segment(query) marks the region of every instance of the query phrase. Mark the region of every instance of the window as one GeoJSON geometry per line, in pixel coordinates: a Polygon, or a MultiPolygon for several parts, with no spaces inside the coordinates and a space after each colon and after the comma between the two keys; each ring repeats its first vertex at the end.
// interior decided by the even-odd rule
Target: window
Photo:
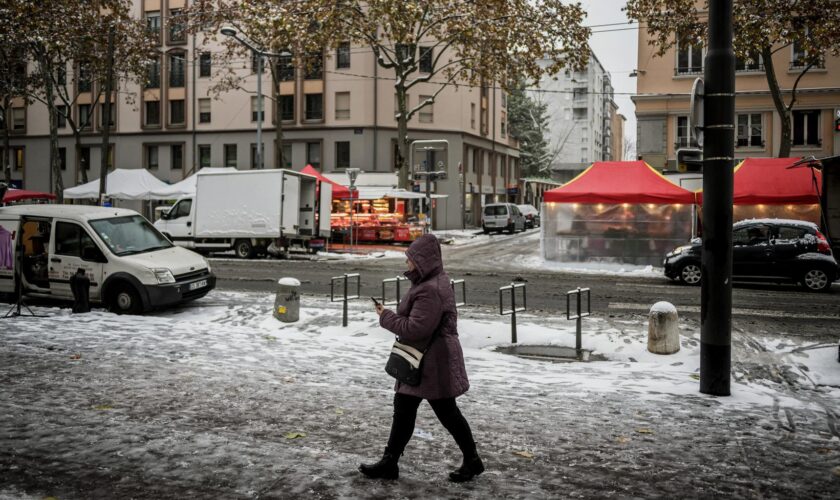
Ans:
{"type": "Polygon", "coordinates": [[[277,70],[278,77],[279,81],[294,81],[295,77],[295,71],[294,62],[292,56],[288,55],[289,56],[284,56],[278,57],[277,70]]]}
{"type": "MultiPolygon", "coordinates": [[[[824,59],[816,54],[810,54],[806,51],[804,45],[799,40],[795,40],[792,46],[790,69],[800,69],[805,67],[812,62],[814,63],[813,67],[820,68],[824,68],[824,59]]],[[[805,37],[809,37],[810,28],[806,27],[805,37]]]]}
{"type": "Polygon", "coordinates": [[[199,67],[199,77],[211,77],[212,60],[210,52],[204,52],[200,54],[199,67]]]}
{"type": "Polygon", "coordinates": [[[737,147],[746,147],[750,146],[757,147],[763,146],[762,133],[762,116],[758,113],[753,114],[739,114],[737,117],[737,147]]]}
{"type": "Polygon", "coordinates": [[[161,19],[159,11],[146,13],[146,23],[147,29],[150,35],[159,43],[160,39],[161,19]]]}
{"type": "Polygon", "coordinates": [[[14,170],[25,170],[25,148],[21,146],[14,146],[11,148],[13,157],[13,166],[14,170]]]}
{"type": "Polygon", "coordinates": [[[501,97],[501,105],[502,109],[506,109],[507,105],[507,96],[505,92],[504,91],[500,91],[501,97]]]}
{"type": "Polygon", "coordinates": [[[283,144],[281,148],[281,164],[283,168],[292,168],[292,144],[283,144]]]}
{"type": "Polygon", "coordinates": [[[681,43],[678,44],[677,57],[677,63],[676,74],[697,74],[703,72],[703,48],[701,44],[681,43]]]}
{"type": "Polygon", "coordinates": [[[693,131],[689,125],[688,116],[676,116],[676,148],[694,147],[698,147],[693,131]]]}
{"type": "Polygon", "coordinates": [[[338,45],[337,49],[336,60],[336,69],[345,69],[350,68],[350,59],[351,55],[349,42],[343,42],[338,45]]]}
{"type": "Polygon", "coordinates": [[[208,98],[202,98],[198,100],[199,112],[199,123],[211,123],[211,100],[208,98]]]}
{"type": "MultiPolygon", "coordinates": [[[[113,129],[115,125],[115,119],[117,107],[112,101],[110,108],[110,113],[108,127],[113,129]]],[[[103,102],[100,107],[100,111],[99,115],[100,121],[99,125],[100,129],[105,128],[105,106],[103,102]]]]}
{"type": "Polygon", "coordinates": [[[323,120],[323,94],[305,94],[305,120],[323,120]]]}
{"type": "Polygon", "coordinates": [[[177,53],[169,55],[169,88],[179,88],[184,87],[185,77],[185,53],[177,53]]]}
{"type": "Polygon", "coordinates": [[[433,69],[433,47],[420,47],[419,56],[420,54],[419,65],[419,71],[422,73],[431,73],[433,69]]]}
{"type": "Polygon", "coordinates": [[[184,146],[181,144],[175,144],[170,146],[170,168],[172,169],[179,170],[183,169],[184,161],[184,146]]]}
{"type": "Polygon", "coordinates": [[[58,63],[56,70],[56,78],[55,76],[56,81],[59,86],[65,86],[67,82],[67,78],[66,63],[58,63]]]}
{"type": "Polygon", "coordinates": [[[312,165],[315,169],[320,170],[321,162],[321,146],[320,142],[311,142],[306,144],[307,150],[307,164],[312,165]]]}
{"type": "Polygon", "coordinates": [[[79,108],[79,129],[90,129],[92,126],[92,104],[80,104],[78,110],[79,108]]]}
{"type": "Polygon", "coordinates": [[[279,98],[279,104],[278,102],[280,119],[283,121],[293,121],[295,117],[295,108],[294,104],[295,102],[294,95],[280,95],[279,98]]]}
{"type": "Polygon", "coordinates": [[[416,45],[412,44],[406,44],[398,43],[395,47],[395,52],[396,58],[400,61],[406,61],[413,62],[416,51],[416,45]]]}
{"type": "Polygon", "coordinates": [[[65,171],[66,171],[67,167],[67,152],[66,148],[62,147],[58,149],[58,156],[59,158],[60,170],[65,171]]]}
{"type": "Polygon", "coordinates": [[[820,110],[795,110],[792,112],[793,126],[793,146],[820,146],[821,142],[819,136],[820,110]]]}
{"type": "MultiPolygon", "coordinates": [[[[432,123],[434,118],[434,107],[433,103],[429,103],[423,107],[419,110],[419,121],[422,123],[432,123]]],[[[419,95],[420,103],[431,100],[432,96],[419,95]]]]}
{"type": "Polygon", "coordinates": [[[306,65],[304,75],[304,79],[309,80],[319,80],[323,78],[323,55],[320,53],[312,53],[306,57],[306,65]]]}
{"type": "Polygon", "coordinates": [[[767,226],[750,226],[752,227],[741,228],[733,231],[733,246],[755,246],[768,243],[769,237],[769,231],[767,226]]]}
{"type": "Polygon", "coordinates": [[[80,93],[85,92],[92,92],[92,83],[90,71],[89,67],[85,64],[80,64],[78,68],[79,72],[77,86],[78,84],[78,90],[80,93]]]}
{"type": "Polygon", "coordinates": [[[156,57],[149,61],[147,68],[147,74],[146,79],[145,88],[149,89],[154,88],[160,88],[161,75],[161,71],[160,58],[156,57]]]}
{"type": "Polygon", "coordinates": [[[756,53],[750,53],[746,58],[736,57],[736,71],[764,71],[763,60],[760,54],[756,53]]]}
{"type": "Polygon", "coordinates": [[[336,168],[346,168],[350,167],[350,142],[347,141],[335,142],[336,151],[335,149],[336,159],[336,168]]]}
{"type": "Polygon", "coordinates": [[[335,120],[346,120],[350,119],[350,92],[337,92],[335,95],[335,120]]]}
{"type": "Polygon", "coordinates": [[[67,125],[67,105],[61,105],[57,106],[56,105],[57,125],[58,128],[65,128],[67,125]]]}
{"type": "Polygon", "coordinates": [[[21,107],[16,107],[11,109],[12,126],[12,130],[17,131],[21,131],[25,130],[26,120],[26,112],[25,108],[21,107]]]}
{"type": "Polygon", "coordinates": [[[198,148],[199,164],[199,168],[211,167],[211,145],[199,145],[198,148]]]}
{"type": "Polygon", "coordinates": [[[81,170],[89,170],[91,165],[91,148],[88,146],[83,146],[80,150],[79,162],[79,166],[81,170]]]}
{"type": "Polygon", "coordinates": [[[237,168],[237,146],[234,144],[224,144],[224,166],[237,168]]]}
{"type": "Polygon", "coordinates": [[[777,235],[775,243],[787,243],[791,240],[799,240],[805,238],[808,232],[805,228],[799,227],[781,226],[776,228],[777,235]]]}
{"type": "Polygon", "coordinates": [[[169,11],[169,41],[172,43],[186,42],[186,34],[185,34],[182,10],[178,9],[174,9],[169,11]]]}
{"type": "Polygon", "coordinates": [[[146,146],[145,156],[146,160],[146,165],[145,165],[147,169],[157,169],[159,165],[158,151],[159,147],[155,145],[146,146]]]}
{"type": "Polygon", "coordinates": [[[82,258],[84,249],[96,247],[92,239],[87,232],[78,225],[73,223],[61,222],[56,222],[55,243],[55,254],[60,255],[82,258]]]}
{"type": "Polygon", "coordinates": [[[505,137],[507,132],[506,127],[506,115],[505,113],[501,113],[501,121],[500,132],[502,137],[505,137]]]}
{"type": "Polygon", "coordinates": [[[471,103],[470,108],[470,116],[471,128],[474,129],[476,128],[476,107],[475,103],[471,103]]]}
{"type": "Polygon", "coordinates": [[[253,143],[250,146],[250,169],[257,169],[264,168],[265,162],[265,148],[264,144],[262,145],[261,156],[262,156],[261,161],[257,161],[257,144],[253,143]]]}
{"type": "Polygon", "coordinates": [[[161,122],[160,117],[160,101],[145,101],[144,108],[145,106],[144,123],[145,126],[160,126],[161,122]]]}
{"type": "Polygon", "coordinates": [[[168,103],[170,104],[169,125],[185,125],[185,100],[172,100],[168,103]]]}
{"type": "Polygon", "coordinates": [[[259,98],[255,96],[251,96],[251,121],[254,122],[260,121],[260,122],[264,120],[264,103],[262,103],[262,110],[261,107],[261,103],[259,98]]]}
{"type": "Polygon", "coordinates": [[[189,216],[191,211],[192,201],[191,199],[186,199],[180,201],[170,210],[171,218],[175,219],[189,216]]]}

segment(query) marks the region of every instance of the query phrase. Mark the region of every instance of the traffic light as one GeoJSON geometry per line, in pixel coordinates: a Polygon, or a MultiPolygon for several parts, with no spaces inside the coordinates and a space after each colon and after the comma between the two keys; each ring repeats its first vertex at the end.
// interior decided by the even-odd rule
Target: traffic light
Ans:
{"type": "Polygon", "coordinates": [[[702,172],[703,162],[703,154],[702,150],[695,148],[686,148],[677,150],[676,155],[677,170],[682,173],[689,172],[702,172]]]}

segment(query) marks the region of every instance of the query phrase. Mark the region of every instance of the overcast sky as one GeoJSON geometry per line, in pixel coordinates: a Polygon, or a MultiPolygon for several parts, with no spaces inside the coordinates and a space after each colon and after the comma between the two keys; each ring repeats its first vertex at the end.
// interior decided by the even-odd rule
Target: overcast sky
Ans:
{"type": "MultiPolygon", "coordinates": [[[[635,141],[636,129],[635,109],[630,97],[636,90],[636,79],[628,76],[637,66],[638,29],[623,29],[638,26],[629,24],[622,26],[613,26],[593,27],[590,44],[593,51],[611,77],[615,93],[615,100],[619,107],[619,112],[627,118],[625,129],[625,138],[635,141]],[[597,33],[604,30],[622,30],[597,33]]],[[[621,9],[626,4],[626,0],[579,0],[588,14],[583,24],[589,26],[627,22],[627,17],[621,9]]]]}

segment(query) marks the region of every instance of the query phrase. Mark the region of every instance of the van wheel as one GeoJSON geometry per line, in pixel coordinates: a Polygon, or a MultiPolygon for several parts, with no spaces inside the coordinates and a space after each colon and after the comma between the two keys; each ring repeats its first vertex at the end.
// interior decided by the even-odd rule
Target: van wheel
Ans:
{"type": "Polygon", "coordinates": [[[827,291],[831,286],[831,281],[825,271],[818,268],[806,270],[801,279],[801,283],[804,288],[809,291],[818,292],[827,291]]]}
{"type": "Polygon", "coordinates": [[[133,286],[127,283],[120,283],[114,286],[110,294],[109,307],[110,311],[117,314],[128,314],[135,315],[143,312],[143,305],[139,294],[133,286]]]}
{"type": "Polygon", "coordinates": [[[247,259],[252,257],[254,253],[254,249],[249,240],[236,240],[234,247],[235,253],[238,258],[247,259]]]}

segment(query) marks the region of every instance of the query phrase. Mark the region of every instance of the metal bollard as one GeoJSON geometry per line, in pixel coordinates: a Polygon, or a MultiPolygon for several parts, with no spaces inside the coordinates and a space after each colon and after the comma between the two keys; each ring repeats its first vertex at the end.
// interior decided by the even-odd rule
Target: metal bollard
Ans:
{"type": "Polygon", "coordinates": [[[382,280],[382,293],[381,297],[383,305],[396,305],[398,306],[401,300],[401,282],[408,281],[407,277],[401,276],[397,276],[394,278],[386,279],[382,280]],[[388,283],[395,283],[396,301],[391,301],[387,300],[386,287],[388,283]]]}
{"type": "Polygon", "coordinates": [[[343,276],[333,277],[331,279],[331,302],[342,301],[343,303],[342,327],[348,327],[348,300],[357,299],[360,297],[360,274],[356,273],[350,274],[345,273],[343,276]],[[343,292],[342,297],[336,300],[335,295],[335,283],[340,280],[343,280],[343,292]],[[348,281],[352,278],[356,278],[356,294],[352,296],[348,295],[348,281]]]}
{"type": "Polygon", "coordinates": [[[511,315],[511,331],[512,343],[517,343],[517,336],[516,313],[519,312],[524,312],[526,309],[526,283],[511,283],[511,285],[502,287],[499,288],[499,295],[500,315],[511,315]],[[510,289],[511,305],[510,310],[505,310],[503,304],[503,292],[510,289]],[[516,307],[516,288],[522,288],[522,307],[516,307]]]}
{"type": "Polygon", "coordinates": [[[464,279],[452,280],[451,278],[450,282],[454,296],[456,297],[456,302],[455,304],[456,308],[466,305],[466,288],[464,279]],[[457,298],[456,286],[460,284],[462,295],[462,300],[458,303],[457,298]]]}
{"type": "Polygon", "coordinates": [[[576,319],[576,350],[579,356],[582,349],[582,318],[591,315],[590,288],[577,288],[576,290],[568,291],[566,294],[566,312],[567,320],[576,319]],[[570,313],[570,300],[572,295],[576,296],[576,313],[573,317],[570,313]],[[587,305],[587,312],[582,313],[581,298],[583,293],[586,293],[587,305]]]}

